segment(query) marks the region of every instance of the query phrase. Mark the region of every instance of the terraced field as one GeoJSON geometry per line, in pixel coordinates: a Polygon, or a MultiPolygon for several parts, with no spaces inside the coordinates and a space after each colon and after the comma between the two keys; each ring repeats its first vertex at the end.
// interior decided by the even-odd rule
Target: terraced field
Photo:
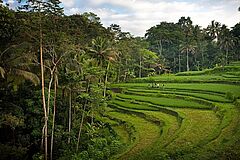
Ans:
{"type": "Polygon", "coordinates": [[[105,113],[106,119],[125,145],[124,151],[112,159],[140,159],[144,160],[153,159],[211,159],[240,159],[240,79],[239,75],[233,72],[239,73],[239,63],[235,63],[226,67],[225,71],[222,69],[215,69],[206,71],[183,73],[176,75],[168,75],[138,79],[134,82],[130,83],[115,84],[111,86],[113,91],[119,91],[113,93],[113,97],[110,102],[105,113]],[[219,77],[213,81],[213,77],[219,77]],[[166,81],[169,77],[170,82],[166,81]]]}

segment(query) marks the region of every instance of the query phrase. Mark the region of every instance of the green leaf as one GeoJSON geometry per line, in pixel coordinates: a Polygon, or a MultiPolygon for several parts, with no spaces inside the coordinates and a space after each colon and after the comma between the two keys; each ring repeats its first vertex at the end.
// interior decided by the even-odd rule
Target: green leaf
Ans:
{"type": "Polygon", "coordinates": [[[4,78],[5,72],[5,71],[0,65],[0,73],[2,77],[3,78],[4,78]]]}
{"type": "Polygon", "coordinates": [[[34,82],[35,87],[36,86],[41,83],[40,82],[40,81],[37,75],[31,72],[26,71],[19,69],[14,69],[13,73],[14,73],[19,76],[21,76],[28,80],[30,80],[33,84],[34,82]]]}

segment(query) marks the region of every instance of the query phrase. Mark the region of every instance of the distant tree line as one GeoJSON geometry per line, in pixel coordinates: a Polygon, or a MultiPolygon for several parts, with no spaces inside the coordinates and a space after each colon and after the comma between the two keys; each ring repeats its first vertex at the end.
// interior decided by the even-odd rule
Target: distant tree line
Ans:
{"type": "Polygon", "coordinates": [[[202,28],[198,25],[194,25],[189,17],[181,17],[177,23],[162,22],[158,25],[154,26],[147,30],[146,37],[147,42],[149,42],[149,49],[154,52],[159,53],[157,54],[161,59],[163,64],[171,69],[174,73],[182,71],[196,70],[200,70],[213,67],[217,65],[225,65],[232,61],[236,61],[240,59],[239,45],[240,35],[240,22],[230,29],[225,25],[220,23],[213,20],[206,28],[202,28]]]}

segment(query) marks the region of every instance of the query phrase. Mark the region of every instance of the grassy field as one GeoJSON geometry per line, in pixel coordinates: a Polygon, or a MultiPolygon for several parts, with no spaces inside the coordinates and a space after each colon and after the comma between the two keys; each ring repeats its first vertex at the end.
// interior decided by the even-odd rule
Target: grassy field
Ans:
{"type": "Polygon", "coordinates": [[[135,94],[142,93],[140,94],[155,96],[161,94],[174,95],[178,95],[189,96],[203,99],[208,100],[214,102],[231,102],[230,100],[226,98],[226,96],[211,94],[213,95],[209,96],[209,93],[189,92],[191,91],[186,92],[176,91],[165,91],[167,90],[163,91],[154,90],[148,89],[150,90],[133,89],[129,89],[125,92],[129,93],[130,91],[130,93],[134,92],[135,94]]]}
{"type": "Polygon", "coordinates": [[[224,68],[219,67],[202,71],[183,72],[176,75],[167,75],[135,79],[129,83],[118,83],[111,86],[113,90],[117,88],[120,93],[114,93],[105,114],[109,116],[124,122],[132,127],[132,132],[128,129],[112,120],[106,119],[126,145],[125,150],[113,159],[136,159],[141,160],[150,159],[181,159],[185,160],[196,159],[240,159],[240,109],[239,105],[240,99],[240,63],[234,63],[224,68]]]}

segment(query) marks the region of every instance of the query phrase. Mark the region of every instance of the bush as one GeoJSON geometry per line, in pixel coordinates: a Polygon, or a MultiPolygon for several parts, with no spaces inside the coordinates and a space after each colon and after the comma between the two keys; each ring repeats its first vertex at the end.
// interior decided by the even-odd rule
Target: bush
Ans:
{"type": "Polygon", "coordinates": [[[237,98],[238,97],[231,92],[227,92],[226,94],[226,98],[232,101],[235,101],[237,98]]]}
{"type": "Polygon", "coordinates": [[[240,99],[236,99],[234,103],[235,106],[240,107],[240,99]]]}
{"type": "Polygon", "coordinates": [[[16,160],[25,159],[25,157],[27,152],[27,148],[22,147],[12,146],[4,144],[1,144],[0,142],[0,159],[10,159],[8,160],[12,159],[16,160]]]}
{"type": "Polygon", "coordinates": [[[78,154],[74,154],[72,157],[73,160],[89,160],[89,156],[87,151],[83,151],[78,154]]]}

